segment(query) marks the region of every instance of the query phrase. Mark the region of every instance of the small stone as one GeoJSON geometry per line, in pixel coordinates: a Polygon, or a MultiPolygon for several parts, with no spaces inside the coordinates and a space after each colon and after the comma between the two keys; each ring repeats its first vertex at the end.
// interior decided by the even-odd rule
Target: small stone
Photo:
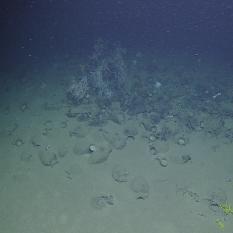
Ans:
{"type": "Polygon", "coordinates": [[[79,138],[79,139],[74,146],[73,151],[75,154],[80,156],[86,154],[90,152],[89,148],[90,144],[90,141],[92,140],[90,140],[86,137],[82,138],[79,138]]]}
{"type": "Polygon", "coordinates": [[[187,162],[191,161],[191,156],[188,154],[183,155],[181,156],[182,160],[183,163],[187,163],[187,162]]]}
{"type": "Polygon", "coordinates": [[[157,159],[159,163],[162,167],[167,167],[168,166],[168,162],[166,158],[157,157],[157,159]]]}
{"type": "Polygon", "coordinates": [[[119,183],[122,182],[127,182],[128,180],[129,173],[127,169],[123,167],[119,166],[121,165],[118,165],[114,166],[114,167],[112,171],[112,176],[115,181],[119,183]]]}
{"type": "Polygon", "coordinates": [[[158,153],[158,151],[155,146],[150,146],[150,148],[149,149],[151,154],[153,155],[157,155],[158,153]]]}
{"type": "Polygon", "coordinates": [[[155,88],[159,89],[162,85],[159,81],[156,81],[155,86],[155,88]]]}
{"type": "Polygon", "coordinates": [[[152,142],[154,142],[156,140],[155,136],[151,135],[149,137],[149,141],[152,142]]]}
{"type": "Polygon", "coordinates": [[[48,151],[40,150],[38,155],[39,159],[44,166],[47,166],[52,167],[56,164],[58,163],[57,156],[55,153],[48,151]]]}
{"type": "Polygon", "coordinates": [[[23,112],[29,109],[29,108],[27,103],[23,103],[20,107],[20,110],[23,112]]]}
{"type": "Polygon", "coordinates": [[[140,176],[139,177],[135,177],[132,181],[130,185],[131,190],[135,193],[135,195],[136,199],[140,199],[144,200],[148,198],[149,196],[149,185],[145,178],[140,176]]]}
{"type": "Polygon", "coordinates": [[[22,152],[20,156],[20,160],[26,162],[30,161],[32,157],[32,154],[26,152],[22,152]]]}
{"type": "Polygon", "coordinates": [[[89,151],[92,153],[96,151],[97,150],[95,145],[90,145],[89,147],[89,151]]]}
{"type": "Polygon", "coordinates": [[[106,207],[106,203],[104,199],[100,196],[101,197],[97,196],[99,197],[95,197],[91,199],[91,206],[95,209],[101,210],[102,209],[105,207],[106,207]]]}
{"type": "Polygon", "coordinates": [[[68,148],[64,147],[60,147],[59,149],[58,147],[57,154],[59,158],[64,158],[68,153],[68,148]]]}
{"type": "Polygon", "coordinates": [[[182,145],[182,146],[186,145],[186,140],[183,138],[179,138],[177,142],[178,145],[182,145]]]}
{"type": "Polygon", "coordinates": [[[108,144],[104,143],[100,144],[102,145],[99,145],[97,150],[93,153],[91,153],[89,158],[88,159],[88,163],[93,164],[97,164],[105,162],[108,158],[110,154],[112,151],[112,150],[108,144]]]}
{"type": "Polygon", "coordinates": [[[22,139],[18,138],[13,142],[13,146],[14,145],[18,147],[22,146],[24,143],[22,139]]]}
{"type": "Polygon", "coordinates": [[[108,205],[110,206],[114,205],[114,199],[113,195],[109,194],[111,195],[103,195],[92,198],[91,203],[92,207],[96,208],[94,209],[100,209],[98,210],[102,209],[108,205]]]}

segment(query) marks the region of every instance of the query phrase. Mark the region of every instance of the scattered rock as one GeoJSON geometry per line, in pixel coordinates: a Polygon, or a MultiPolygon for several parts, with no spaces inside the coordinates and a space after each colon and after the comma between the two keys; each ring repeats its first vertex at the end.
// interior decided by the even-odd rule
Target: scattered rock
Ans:
{"type": "Polygon", "coordinates": [[[171,158],[172,161],[177,164],[184,164],[190,162],[192,158],[191,157],[189,154],[185,154],[181,155],[173,155],[171,158]]]}
{"type": "Polygon", "coordinates": [[[191,161],[191,156],[189,154],[185,154],[181,156],[181,157],[183,163],[187,163],[187,162],[191,161]]]}
{"type": "Polygon", "coordinates": [[[150,135],[149,138],[149,142],[154,142],[156,139],[157,138],[153,135],[150,135]]]}
{"type": "Polygon", "coordinates": [[[122,124],[124,122],[125,118],[124,113],[121,109],[120,103],[118,102],[113,102],[111,105],[110,113],[109,116],[109,120],[110,120],[117,124],[122,124]]]}
{"type": "Polygon", "coordinates": [[[151,155],[155,156],[153,155],[158,155],[158,151],[155,146],[152,145],[151,144],[149,148],[151,155]]]}
{"type": "Polygon", "coordinates": [[[7,133],[7,135],[12,136],[10,135],[14,135],[12,134],[18,129],[18,125],[19,124],[15,123],[14,124],[10,126],[6,129],[7,133]]]}
{"type": "Polygon", "coordinates": [[[116,149],[123,149],[126,145],[127,141],[127,137],[118,132],[110,132],[104,131],[103,134],[104,138],[110,145],[116,149]]]}
{"type": "Polygon", "coordinates": [[[78,126],[69,131],[69,135],[70,137],[74,137],[81,138],[86,136],[88,132],[89,129],[88,129],[82,125],[80,126],[78,126]]]}
{"type": "Polygon", "coordinates": [[[68,125],[67,121],[61,121],[60,123],[60,127],[63,128],[67,128],[68,126],[68,125]]]}
{"type": "Polygon", "coordinates": [[[39,158],[41,162],[44,166],[48,166],[52,167],[56,164],[58,163],[57,157],[55,153],[51,151],[40,150],[38,154],[39,158]]]}
{"type": "Polygon", "coordinates": [[[90,112],[81,112],[83,113],[78,113],[77,118],[77,120],[81,122],[84,121],[89,121],[92,117],[92,113],[90,112]]]}
{"type": "Polygon", "coordinates": [[[117,166],[114,166],[112,172],[112,176],[115,181],[120,183],[121,182],[126,182],[128,181],[129,173],[127,169],[119,165],[115,165],[117,166]]]}
{"type": "Polygon", "coordinates": [[[80,113],[76,112],[72,112],[72,111],[70,108],[66,114],[67,117],[69,118],[73,118],[78,117],[76,116],[80,113]]]}
{"type": "Polygon", "coordinates": [[[20,109],[23,113],[24,112],[29,109],[29,107],[27,103],[23,103],[22,105],[21,103],[20,109]]]}
{"type": "Polygon", "coordinates": [[[48,120],[44,122],[43,125],[43,126],[49,131],[53,130],[54,126],[54,124],[52,120],[48,120]]]}
{"type": "Polygon", "coordinates": [[[86,137],[84,138],[80,138],[74,146],[73,151],[76,155],[82,155],[86,154],[90,152],[89,149],[89,147],[91,143],[91,139],[90,139],[86,137]]]}
{"type": "Polygon", "coordinates": [[[164,154],[168,152],[170,148],[169,143],[165,141],[160,140],[156,140],[156,141],[150,144],[150,147],[152,147],[156,148],[157,152],[157,153],[161,153],[164,154]]]}
{"type": "Polygon", "coordinates": [[[114,204],[114,199],[113,195],[109,194],[110,195],[103,195],[92,198],[91,203],[92,207],[96,208],[94,209],[98,209],[100,210],[109,205],[109,206],[113,206],[114,204]]]}
{"type": "Polygon", "coordinates": [[[163,167],[167,167],[168,166],[168,162],[166,158],[164,157],[157,156],[156,158],[161,166],[163,167]]]}
{"type": "Polygon", "coordinates": [[[219,135],[222,131],[223,133],[224,127],[224,122],[222,118],[217,116],[216,117],[210,116],[208,116],[203,122],[203,127],[205,132],[207,132],[207,133],[212,135],[215,136],[219,135]]]}
{"type": "Polygon", "coordinates": [[[60,158],[64,158],[68,153],[68,148],[64,147],[66,146],[62,146],[58,148],[57,153],[58,157],[60,158]]]}
{"type": "Polygon", "coordinates": [[[117,124],[122,124],[125,119],[124,116],[124,114],[120,112],[118,112],[114,110],[113,110],[109,116],[109,120],[110,120],[117,124]]]}
{"type": "Polygon", "coordinates": [[[97,151],[95,144],[94,146],[93,144],[89,146],[89,152],[90,152],[93,153],[91,152],[96,152],[96,149],[97,151]]]}
{"type": "Polygon", "coordinates": [[[89,123],[90,126],[103,126],[109,119],[109,111],[106,110],[106,109],[102,109],[94,115],[93,116],[90,120],[89,123]]]}
{"type": "Polygon", "coordinates": [[[207,199],[209,206],[210,209],[214,212],[220,212],[220,207],[219,209],[220,204],[226,203],[227,201],[227,196],[225,191],[221,189],[216,189],[218,190],[211,192],[213,193],[210,193],[207,199]]]}
{"type": "Polygon", "coordinates": [[[57,103],[51,103],[45,102],[42,106],[45,111],[59,111],[62,107],[62,105],[57,103]]]}
{"type": "Polygon", "coordinates": [[[96,164],[105,162],[108,158],[110,154],[112,151],[112,150],[108,144],[103,142],[103,143],[96,146],[96,151],[92,152],[89,157],[88,159],[88,163],[92,164],[96,164]]]}
{"type": "Polygon", "coordinates": [[[187,140],[183,137],[179,137],[177,141],[177,144],[183,146],[185,146],[187,144],[187,140]]]}
{"type": "Polygon", "coordinates": [[[152,119],[147,118],[143,118],[142,122],[141,123],[141,124],[144,128],[146,131],[152,131],[152,128],[153,130],[155,126],[154,123],[150,120],[152,119]]]}
{"type": "Polygon", "coordinates": [[[43,145],[43,142],[42,135],[36,134],[37,135],[33,135],[30,140],[31,144],[34,146],[32,147],[39,147],[43,145]]]}
{"type": "Polygon", "coordinates": [[[21,138],[17,138],[11,143],[14,145],[18,147],[21,147],[24,143],[24,142],[21,138]]]}
{"type": "Polygon", "coordinates": [[[135,137],[138,133],[137,124],[133,121],[129,121],[126,123],[126,127],[124,129],[124,134],[126,137],[130,137],[135,138],[135,137]]]}
{"type": "Polygon", "coordinates": [[[176,191],[177,193],[181,193],[183,196],[188,198],[196,202],[200,202],[200,198],[199,194],[191,190],[187,187],[186,186],[180,187],[176,186],[176,191]]]}
{"type": "Polygon", "coordinates": [[[135,193],[136,199],[143,199],[143,200],[148,198],[149,196],[149,185],[145,178],[140,176],[136,177],[135,177],[130,184],[130,186],[131,190],[135,193]]]}
{"type": "Polygon", "coordinates": [[[32,157],[32,154],[31,154],[27,152],[23,151],[20,156],[20,160],[26,162],[30,161],[32,157]]]}

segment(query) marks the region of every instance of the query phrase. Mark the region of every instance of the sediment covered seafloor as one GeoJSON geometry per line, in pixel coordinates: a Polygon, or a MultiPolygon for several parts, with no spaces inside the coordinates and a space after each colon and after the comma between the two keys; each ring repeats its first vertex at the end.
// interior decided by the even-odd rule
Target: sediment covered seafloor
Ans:
{"type": "Polygon", "coordinates": [[[1,211],[0,224],[0,232],[9,233],[67,232],[72,233],[101,233],[105,232],[120,233],[132,233],[153,232],[167,233],[208,232],[216,233],[223,229],[229,233],[233,227],[233,155],[233,101],[232,82],[233,70],[225,64],[211,60],[207,57],[199,58],[194,56],[180,55],[167,56],[159,53],[148,57],[140,52],[128,57],[123,51],[114,55],[109,55],[106,63],[106,57],[98,58],[101,62],[96,63],[93,57],[88,63],[76,59],[72,59],[35,67],[20,68],[16,71],[1,73],[0,112],[0,207],[1,211]],[[81,84],[89,86],[84,91],[76,93],[81,84]],[[102,80],[97,78],[102,74],[102,80]]]}

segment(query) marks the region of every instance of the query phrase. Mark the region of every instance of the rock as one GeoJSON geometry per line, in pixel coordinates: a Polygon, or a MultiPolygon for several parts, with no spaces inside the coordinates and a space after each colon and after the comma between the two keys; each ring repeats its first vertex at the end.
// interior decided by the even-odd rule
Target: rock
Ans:
{"type": "Polygon", "coordinates": [[[68,153],[68,148],[67,148],[64,146],[60,147],[59,147],[57,151],[57,154],[59,158],[64,158],[68,153]]]}
{"type": "Polygon", "coordinates": [[[94,146],[93,144],[89,146],[89,150],[91,153],[96,151],[97,150],[95,144],[94,146]]]}
{"type": "Polygon", "coordinates": [[[31,136],[30,141],[33,147],[40,147],[46,144],[48,140],[49,139],[45,136],[43,136],[41,132],[37,131],[36,133],[35,131],[35,134],[31,136]]]}
{"type": "Polygon", "coordinates": [[[125,119],[124,113],[121,109],[120,103],[118,102],[114,102],[112,103],[111,104],[111,105],[109,113],[109,120],[113,121],[114,123],[119,124],[119,125],[123,123],[125,119]]]}
{"type": "Polygon", "coordinates": [[[57,157],[55,153],[51,151],[48,151],[40,150],[38,155],[41,162],[44,166],[48,166],[52,167],[56,164],[58,163],[57,157]]]}
{"type": "Polygon", "coordinates": [[[112,150],[108,144],[103,142],[102,144],[96,145],[96,151],[95,151],[91,153],[89,158],[88,159],[88,163],[92,164],[96,164],[105,162],[108,158],[110,154],[112,151],[112,150]]]}
{"type": "Polygon", "coordinates": [[[91,203],[92,207],[96,208],[94,209],[100,209],[98,210],[102,209],[108,205],[112,206],[113,204],[114,206],[114,199],[113,195],[109,194],[111,195],[103,195],[92,198],[91,203]]]}
{"type": "Polygon", "coordinates": [[[221,212],[221,209],[219,208],[220,204],[227,203],[227,199],[228,199],[225,191],[221,189],[218,189],[210,193],[207,199],[208,203],[209,203],[209,207],[212,211],[217,212],[221,212]]]}
{"type": "Polygon", "coordinates": [[[156,139],[154,135],[150,135],[149,138],[149,142],[154,142],[156,139]]]}
{"type": "Polygon", "coordinates": [[[24,141],[20,138],[16,138],[13,142],[12,144],[18,147],[21,147],[24,143],[24,141]]]}
{"type": "Polygon", "coordinates": [[[20,156],[20,160],[26,162],[30,161],[32,157],[32,154],[31,154],[27,152],[23,151],[20,156]]]}
{"type": "Polygon", "coordinates": [[[63,129],[68,127],[68,125],[67,121],[61,121],[59,124],[62,129],[63,127],[63,129]]]}
{"type": "Polygon", "coordinates": [[[152,119],[147,118],[143,118],[142,122],[141,123],[145,130],[147,131],[151,131],[154,127],[154,125],[152,121],[150,120],[152,119]]]}
{"type": "Polygon", "coordinates": [[[20,109],[23,113],[24,112],[29,109],[29,107],[27,103],[23,103],[22,105],[21,103],[20,109]]]}
{"type": "Polygon", "coordinates": [[[148,198],[149,196],[149,185],[145,178],[140,176],[136,177],[135,177],[130,184],[130,186],[131,190],[135,193],[136,199],[143,199],[143,200],[148,198]]]}
{"type": "Polygon", "coordinates": [[[182,155],[175,155],[171,156],[171,159],[174,163],[179,164],[183,164],[187,163],[191,161],[191,156],[188,154],[184,154],[182,155]]]}
{"type": "Polygon", "coordinates": [[[112,172],[112,176],[115,181],[120,183],[121,182],[127,182],[128,180],[129,173],[126,168],[123,167],[119,165],[115,165],[117,166],[114,166],[112,172]]]}
{"type": "Polygon", "coordinates": [[[179,145],[185,146],[187,144],[187,140],[183,137],[179,137],[181,138],[178,138],[177,143],[179,145]]]}
{"type": "Polygon", "coordinates": [[[168,166],[168,162],[166,158],[165,157],[161,157],[159,155],[156,159],[158,160],[159,164],[163,167],[167,167],[168,166]]]}
{"type": "Polygon", "coordinates": [[[222,133],[224,129],[224,122],[222,118],[218,116],[214,117],[215,116],[208,116],[208,118],[207,116],[205,120],[204,118],[203,125],[204,131],[211,135],[216,136],[222,133]]]}
{"type": "Polygon", "coordinates": [[[187,162],[191,161],[191,156],[189,154],[185,154],[181,156],[181,157],[183,163],[187,163],[187,162]]]}
{"type": "Polygon", "coordinates": [[[13,134],[18,128],[19,127],[17,123],[14,123],[14,124],[7,127],[6,129],[7,135],[12,136],[10,135],[14,135],[13,134]]]}
{"type": "Polygon", "coordinates": [[[138,127],[136,123],[137,122],[132,121],[128,121],[126,124],[126,125],[124,129],[124,134],[126,137],[130,137],[134,138],[138,133],[138,131],[137,127],[138,127]]]}
{"type": "Polygon", "coordinates": [[[82,155],[86,154],[90,152],[89,149],[89,147],[92,141],[90,138],[86,137],[84,138],[78,138],[80,139],[76,141],[78,142],[74,145],[73,150],[73,152],[77,155],[82,155]]]}
{"type": "Polygon", "coordinates": [[[151,155],[155,156],[153,155],[158,155],[158,151],[155,146],[152,145],[151,144],[149,148],[151,155]]]}
{"type": "Polygon", "coordinates": [[[127,137],[118,132],[110,132],[104,131],[103,134],[104,139],[112,146],[116,149],[123,149],[126,145],[127,141],[127,137]]]}
{"type": "Polygon", "coordinates": [[[169,143],[167,141],[157,140],[149,145],[152,147],[155,147],[157,151],[157,153],[161,153],[164,154],[168,152],[170,148],[169,143]]]}
{"type": "Polygon", "coordinates": [[[86,136],[88,133],[89,128],[88,130],[86,126],[85,128],[82,124],[81,126],[78,126],[69,131],[69,136],[72,137],[82,138],[86,136]]]}

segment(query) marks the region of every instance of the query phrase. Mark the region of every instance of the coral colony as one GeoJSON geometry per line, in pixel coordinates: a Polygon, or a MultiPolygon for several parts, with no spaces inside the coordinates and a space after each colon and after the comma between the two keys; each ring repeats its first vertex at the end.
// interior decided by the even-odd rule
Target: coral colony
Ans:
{"type": "Polygon", "coordinates": [[[107,53],[104,49],[103,41],[98,41],[94,48],[94,52],[90,59],[90,63],[88,69],[85,74],[78,78],[73,79],[67,92],[67,96],[73,103],[78,104],[82,103],[88,96],[95,96],[103,100],[110,100],[114,98],[119,98],[124,90],[125,81],[127,76],[126,66],[123,57],[125,51],[119,47],[116,48],[107,53]]]}

